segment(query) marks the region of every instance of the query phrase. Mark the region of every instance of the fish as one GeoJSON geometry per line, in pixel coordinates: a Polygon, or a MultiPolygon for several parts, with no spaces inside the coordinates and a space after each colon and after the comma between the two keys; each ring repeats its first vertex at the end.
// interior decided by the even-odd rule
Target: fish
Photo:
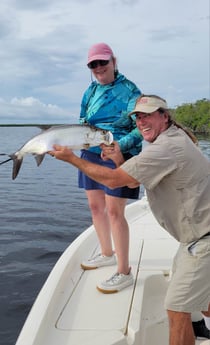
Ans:
{"type": "Polygon", "coordinates": [[[44,158],[46,153],[53,150],[53,145],[57,144],[62,146],[66,146],[73,150],[87,149],[90,147],[97,146],[101,144],[111,145],[113,141],[113,136],[110,131],[99,128],[86,124],[71,124],[65,125],[53,126],[43,131],[29,140],[20,148],[15,152],[11,154],[7,154],[10,158],[0,163],[0,165],[5,163],[13,159],[12,179],[14,180],[17,176],[20,170],[25,155],[30,154],[34,156],[36,160],[37,166],[40,166],[44,158]]]}

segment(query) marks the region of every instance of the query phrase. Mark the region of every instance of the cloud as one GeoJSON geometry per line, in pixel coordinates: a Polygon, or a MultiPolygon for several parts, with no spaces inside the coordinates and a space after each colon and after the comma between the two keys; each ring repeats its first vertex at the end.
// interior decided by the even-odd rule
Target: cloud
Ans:
{"type": "Polygon", "coordinates": [[[159,30],[151,30],[148,34],[148,36],[151,41],[155,41],[159,43],[161,42],[170,41],[172,40],[189,38],[191,35],[190,31],[188,29],[187,31],[185,27],[176,27],[178,26],[173,27],[169,26],[170,27],[165,27],[159,30]]]}
{"type": "Polygon", "coordinates": [[[0,113],[1,123],[5,123],[7,124],[14,121],[16,123],[33,123],[34,120],[40,123],[65,123],[65,119],[69,118],[69,122],[73,123],[77,122],[76,117],[72,116],[72,119],[69,113],[56,105],[52,104],[45,104],[41,102],[37,99],[32,97],[25,98],[14,98],[8,102],[3,99],[0,99],[0,113]]]}
{"type": "MultiPolygon", "coordinates": [[[[16,111],[12,100],[28,100],[33,99],[41,103],[32,102],[30,106],[30,117],[31,121],[43,119],[55,119],[56,115],[48,105],[51,104],[57,107],[58,121],[65,116],[65,120],[69,121],[69,113],[79,117],[81,97],[91,80],[90,73],[86,66],[87,52],[91,44],[104,41],[111,45],[118,61],[119,70],[138,85],[144,93],[150,91],[166,98],[171,106],[210,97],[209,74],[209,15],[209,0],[203,0],[201,4],[187,0],[173,2],[166,0],[160,0],[156,2],[152,0],[109,0],[105,1],[87,0],[38,0],[34,1],[20,0],[9,0],[0,3],[0,35],[1,41],[0,64],[0,97],[4,100],[0,113],[0,123],[6,118],[2,110],[8,111],[7,118],[11,121],[15,121],[16,111]]],[[[26,105],[22,102],[16,106],[19,110],[17,121],[28,119],[25,115],[26,105]]]]}
{"type": "Polygon", "coordinates": [[[15,16],[8,16],[4,15],[6,16],[1,16],[0,27],[0,39],[4,39],[9,37],[10,36],[14,35],[16,31],[18,28],[18,24],[14,17],[15,16]]]}
{"type": "Polygon", "coordinates": [[[46,0],[26,1],[28,0],[12,0],[11,3],[11,5],[18,9],[23,10],[29,10],[38,11],[43,8],[46,9],[46,8],[51,6],[52,1],[46,0]]]}

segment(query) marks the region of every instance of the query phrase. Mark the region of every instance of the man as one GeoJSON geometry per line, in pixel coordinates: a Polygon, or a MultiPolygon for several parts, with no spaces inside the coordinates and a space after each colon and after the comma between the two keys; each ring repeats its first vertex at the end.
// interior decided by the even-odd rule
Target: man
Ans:
{"type": "Polygon", "coordinates": [[[95,180],[111,188],[123,186],[134,187],[142,183],[146,190],[151,210],[162,227],[181,243],[173,264],[173,274],[165,300],[165,306],[167,310],[169,321],[170,338],[169,345],[194,345],[195,341],[191,318],[191,312],[202,311],[206,325],[210,330],[210,281],[209,277],[210,265],[210,163],[195,144],[193,136],[172,120],[165,100],[155,95],[142,95],[137,101],[134,111],[129,116],[136,116],[137,126],[144,138],[149,143],[140,154],[125,162],[117,144],[112,147],[103,147],[103,159],[112,159],[119,166],[114,170],[93,164],[79,158],[70,150],[66,147],[57,146],[50,154],[73,165],[95,180]]]}

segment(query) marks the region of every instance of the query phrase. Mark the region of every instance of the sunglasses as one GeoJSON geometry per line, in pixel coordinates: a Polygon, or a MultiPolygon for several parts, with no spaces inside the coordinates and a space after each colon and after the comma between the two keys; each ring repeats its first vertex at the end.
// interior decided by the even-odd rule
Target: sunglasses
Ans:
{"type": "Polygon", "coordinates": [[[88,66],[87,64],[88,68],[93,69],[99,66],[104,66],[109,65],[107,64],[111,61],[109,60],[95,60],[93,61],[89,63],[88,62],[88,66]]]}

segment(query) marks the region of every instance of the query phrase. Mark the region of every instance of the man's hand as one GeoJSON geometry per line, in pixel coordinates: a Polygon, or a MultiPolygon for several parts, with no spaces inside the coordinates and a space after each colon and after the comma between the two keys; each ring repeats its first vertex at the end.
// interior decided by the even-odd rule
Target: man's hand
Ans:
{"type": "MultiPolygon", "coordinates": [[[[52,150],[48,152],[50,155],[58,159],[66,162],[71,164],[83,172],[91,178],[107,186],[112,189],[124,186],[129,186],[133,188],[140,184],[120,168],[113,169],[106,167],[104,167],[98,164],[92,163],[86,160],[79,157],[73,153],[73,151],[66,146],[54,145],[52,150]]],[[[124,160],[123,156],[117,143],[111,148],[108,146],[104,145],[103,153],[105,151],[105,159],[111,159],[118,165],[123,164],[124,160]]]]}
{"type": "Polygon", "coordinates": [[[111,143],[113,144],[106,146],[108,145],[102,144],[100,146],[102,150],[101,156],[103,160],[107,160],[109,159],[113,160],[117,167],[121,165],[124,161],[124,158],[122,154],[118,143],[116,142],[111,143]]]}
{"type": "Polygon", "coordinates": [[[68,148],[69,147],[57,145],[53,145],[53,151],[49,151],[48,154],[49,154],[57,159],[67,162],[71,163],[71,159],[74,155],[73,151],[68,148]]]}

